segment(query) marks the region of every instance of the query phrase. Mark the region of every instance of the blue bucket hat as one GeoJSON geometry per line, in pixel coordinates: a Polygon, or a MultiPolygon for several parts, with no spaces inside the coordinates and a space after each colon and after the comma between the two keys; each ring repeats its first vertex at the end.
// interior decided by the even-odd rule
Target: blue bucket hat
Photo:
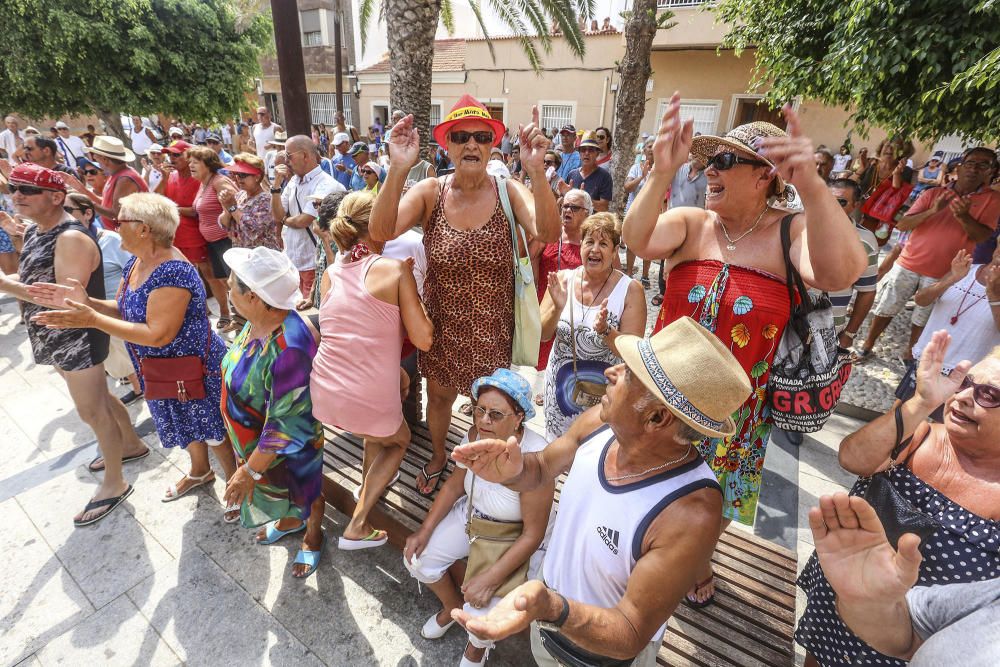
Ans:
{"type": "Polygon", "coordinates": [[[520,406],[524,413],[527,420],[535,416],[531,393],[531,387],[528,381],[519,374],[506,368],[497,368],[492,375],[482,377],[474,381],[471,390],[472,398],[478,399],[480,389],[487,386],[498,389],[506,394],[520,406]]]}
{"type": "Polygon", "coordinates": [[[78,169],[84,169],[90,167],[100,170],[103,169],[96,163],[83,156],[76,157],[76,164],[78,169]]]}

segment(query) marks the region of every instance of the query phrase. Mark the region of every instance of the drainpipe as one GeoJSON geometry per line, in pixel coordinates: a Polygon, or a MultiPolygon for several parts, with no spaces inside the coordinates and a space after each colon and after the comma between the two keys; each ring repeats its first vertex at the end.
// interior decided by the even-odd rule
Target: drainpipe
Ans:
{"type": "Polygon", "coordinates": [[[601,109],[599,126],[604,126],[605,124],[606,103],[608,86],[609,82],[609,78],[605,75],[602,90],[601,109]]]}

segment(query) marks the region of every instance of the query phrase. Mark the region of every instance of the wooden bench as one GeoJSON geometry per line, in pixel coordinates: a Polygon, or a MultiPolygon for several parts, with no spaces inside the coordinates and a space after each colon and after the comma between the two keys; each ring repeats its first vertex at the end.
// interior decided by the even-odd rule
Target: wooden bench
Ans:
{"type": "MultiPolygon", "coordinates": [[[[658,664],[683,666],[788,667],[794,664],[792,638],[795,616],[796,555],[786,549],[741,530],[732,528],[723,533],[713,558],[717,590],[714,604],[698,611],[681,603],[668,623],[668,630],[658,657],[658,664]]],[[[401,550],[407,537],[420,526],[433,501],[422,497],[413,490],[420,467],[430,460],[432,448],[426,424],[412,426],[412,443],[401,467],[399,481],[388,489],[371,516],[372,523],[389,532],[391,542],[401,550]]],[[[325,475],[324,486],[327,502],[349,516],[356,505],[352,494],[360,485],[362,478],[362,444],[358,437],[327,426],[327,443],[324,456],[325,475]]],[[[459,443],[471,424],[469,418],[457,413],[453,417],[448,437],[448,451],[459,443]]],[[[454,470],[454,463],[449,458],[448,471],[454,470]]]]}

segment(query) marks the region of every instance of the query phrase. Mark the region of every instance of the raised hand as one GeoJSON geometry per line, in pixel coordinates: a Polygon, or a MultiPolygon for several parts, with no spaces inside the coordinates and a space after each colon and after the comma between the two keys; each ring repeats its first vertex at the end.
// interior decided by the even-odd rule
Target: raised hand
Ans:
{"type": "Polygon", "coordinates": [[[49,308],[58,309],[65,309],[69,300],[84,304],[88,303],[89,297],[83,285],[77,279],[69,278],[67,285],[41,282],[32,284],[27,286],[27,291],[29,295],[36,304],[49,308]]]}
{"type": "Polygon", "coordinates": [[[608,299],[604,299],[601,304],[600,310],[595,321],[594,328],[594,332],[601,336],[605,336],[610,332],[612,328],[609,324],[608,299]]]}
{"type": "Polygon", "coordinates": [[[693,120],[680,121],[680,94],[675,91],[667,106],[656,135],[653,147],[653,164],[651,168],[653,172],[672,176],[688,159],[693,137],[693,120]]]}
{"type": "Polygon", "coordinates": [[[990,302],[1000,300],[1000,266],[991,262],[984,268],[983,281],[986,287],[987,296],[990,302]]]}
{"type": "Polygon", "coordinates": [[[27,224],[22,221],[19,217],[13,217],[4,211],[0,211],[0,226],[9,236],[18,238],[23,237],[27,224]]]}
{"type": "Polygon", "coordinates": [[[567,302],[568,294],[566,282],[563,281],[558,272],[549,272],[548,277],[548,291],[551,297],[556,310],[561,313],[567,302]]]}
{"type": "Polygon", "coordinates": [[[807,183],[816,184],[826,188],[816,169],[814,158],[814,147],[811,139],[803,135],[798,114],[787,103],[782,110],[786,123],[788,137],[766,137],[761,140],[757,150],[774,163],[777,173],[787,182],[798,188],[807,183]]]}
{"type": "Polygon", "coordinates": [[[520,157],[523,167],[526,171],[537,170],[544,170],[544,156],[548,149],[551,142],[543,133],[539,125],[539,111],[537,105],[532,107],[532,121],[526,127],[519,124],[518,129],[520,157]]]}
{"type": "Polygon", "coordinates": [[[519,444],[516,438],[512,436],[505,441],[497,439],[489,439],[476,441],[455,447],[452,453],[452,459],[464,465],[472,472],[487,481],[503,483],[520,475],[523,469],[523,459],[519,444]]]}
{"type": "Polygon", "coordinates": [[[75,176],[67,173],[61,173],[67,186],[71,189],[78,192],[83,193],[87,191],[86,185],[75,176]]]}
{"type": "Polygon", "coordinates": [[[957,391],[972,365],[968,360],[960,361],[947,376],[941,374],[947,348],[952,338],[944,329],[934,332],[930,341],[923,350],[916,374],[917,384],[915,398],[921,401],[927,409],[933,410],[940,406],[957,391]]]}
{"type": "Polygon", "coordinates": [[[548,592],[543,582],[536,580],[530,580],[511,591],[492,609],[486,615],[474,617],[460,608],[451,612],[452,617],[468,631],[482,639],[499,640],[515,634],[528,627],[532,621],[545,616],[548,611],[548,592]]]}
{"type": "Polygon", "coordinates": [[[419,134],[413,123],[413,115],[409,114],[403,118],[392,128],[389,143],[390,147],[389,154],[390,168],[396,167],[409,169],[419,161],[419,134]]]}
{"type": "Polygon", "coordinates": [[[824,573],[838,597],[847,602],[869,602],[876,603],[900,599],[917,581],[922,556],[919,551],[920,538],[913,534],[905,534],[899,541],[899,552],[894,551],[874,510],[863,498],[839,492],[832,496],[821,496],[818,507],[809,510],[809,523],[813,533],[817,556],[824,573]]]}
{"type": "Polygon", "coordinates": [[[87,328],[92,328],[97,320],[97,313],[91,307],[81,303],[67,299],[65,303],[66,310],[48,310],[39,312],[32,317],[32,322],[54,329],[87,328]]]}
{"type": "Polygon", "coordinates": [[[972,256],[964,249],[960,249],[951,262],[950,277],[955,282],[959,281],[967,275],[972,263],[972,256]]]}

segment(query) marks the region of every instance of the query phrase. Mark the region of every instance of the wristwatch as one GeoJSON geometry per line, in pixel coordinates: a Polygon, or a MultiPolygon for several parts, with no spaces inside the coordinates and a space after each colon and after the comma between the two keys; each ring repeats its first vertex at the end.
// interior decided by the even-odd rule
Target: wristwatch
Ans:
{"type": "Polygon", "coordinates": [[[226,210],[231,214],[236,212],[238,208],[237,204],[227,208],[226,210]]]}
{"type": "Polygon", "coordinates": [[[539,629],[555,633],[559,632],[567,619],[570,611],[568,600],[563,595],[552,589],[548,589],[562,600],[562,609],[559,615],[556,619],[551,621],[540,619],[536,620],[539,629]]]}
{"type": "Polygon", "coordinates": [[[283,190],[282,189],[281,187],[271,187],[270,189],[270,193],[273,194],[281,194],[283,190]]]}
{"type": "Polygon", "coordinates": [[[259,473],[255,471],[249,466],[249,461],[243,466],[252,479],[256,482],[260,481],[262,479],[263,473],[259,473]]]}

